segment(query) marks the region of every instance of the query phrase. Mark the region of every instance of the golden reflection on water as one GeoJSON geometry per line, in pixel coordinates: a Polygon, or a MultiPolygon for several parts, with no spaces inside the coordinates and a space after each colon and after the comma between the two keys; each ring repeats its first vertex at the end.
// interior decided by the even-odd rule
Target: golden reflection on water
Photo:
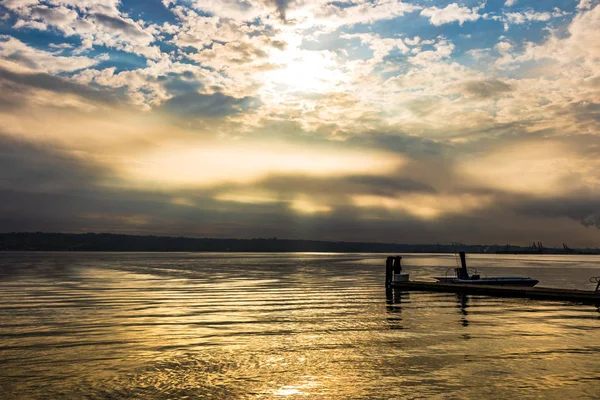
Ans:
{"type": "MultiPolygon", "coordinates": [[[[600,312],[596,307],[562,303],[429,293],[395,293],[387,303],[379,255],[296,254],[290,255],[109,254],[13,255],[0,258],[0,358],[0,389],[11,398],[136,398],[279,399],[482,398],[600,398],[599,352],[600,312]]],[[[440,259],[419,259],[420,268],[410,273],[439,273],[440,268],[426,269],[440,259]]]]}

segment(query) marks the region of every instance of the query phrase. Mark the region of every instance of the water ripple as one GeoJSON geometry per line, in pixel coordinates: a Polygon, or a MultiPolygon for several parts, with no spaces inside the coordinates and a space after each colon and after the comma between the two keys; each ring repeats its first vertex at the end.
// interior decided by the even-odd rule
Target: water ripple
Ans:
{"type": "MultiPolygon", "coordinates": [[[[508,299],[438,293],[401,293],[391,305],[384,298],[382,255],[254,254],[56,254],[6,253],[0,255],[0,388],[5,398],[123,398],[284,399],[307,398],[329,399],[434,398],[600,398],[597,337],[600,329],[600,311],[595,307],[557,302],[508,299]]],[[[571,260],[569,280],[553,265],[540,273],[549,285],[572,287],[592,271],[587,258],[580,269],[571,260]]],[[[444,272],[454,260],[444,255],[416,256],[411,275],[424,278],[444,272]]],[[[535,257],[502,271],[501,260],[489,259],[493,270],[512,275],[529,272],[541,262],[535,257]]],[[[564,265],[566,261],[558,258],[555,265],[564,265]]]]}

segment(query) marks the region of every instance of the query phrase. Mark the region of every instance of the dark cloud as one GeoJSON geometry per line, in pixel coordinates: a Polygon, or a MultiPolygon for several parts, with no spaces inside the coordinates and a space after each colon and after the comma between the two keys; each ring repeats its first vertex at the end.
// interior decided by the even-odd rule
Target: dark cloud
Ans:
{"type": "Polygon", "coordinates": [[[581,221],[584,226],[589,227],[595,227],[599,229],[600,229],[600,211],[596,212],[587,216],[581,221]]]}
{"type": "MultiPolygon", "coordinates": [[[[236,43],[230,43],[228,47],[230,50],[237,54],[236,58],[231,59],[232,62],[239,64],[243,64],[248,63],[253,61],[257,58],[265,58],[269,55],[263,50],[249,43],[241,42],[236,43]]],[[[215,56],[218,57],[218,54],[215,56]]]]}
{"type": "Polygon", "coordinates": [[[270,43],[271,46],[277,49],[282,51],[286,49],[287,48],[287,44],[285,41],[277,40],[271,40],[270,43]]]}
{"type": "Polygon", "coordinates": [[[18,96],[25,93],[27,89],[42,89],[51,91],[57,93],[65,93],[77,95],[90,100],[105,103],[116,103],[122,98],[113,91],[106,89],[96,89],[90,86],[82,85],[58,76],[43,73],[21,74],[0,68],[0,87],[7,84],[11,86],[11,92],[0,94],[0,99],[6,96],[18,96]]]}
{"type": "Polygon", "coordinates": [[[0,136],[0,225],[3,231],[56,231],[75,232],[86,231],[221,237],[269,237],[421,243],[460,241],[468,243],[527,243],[531,240],[540,240],[549,245],[566,242],[573,246],[592,244],[600,239],[600,230],[586,229],[582,224],[597,224],[598,206],[593,195],[576,194],[570,199],[543,200],[499,193],[499,201],[486,209],[477,210],[465,215],[443,216],[434,220],[422,220],[400,212],[377,208],[361,209],[341,200],[348,194],[373,194],[392,197],[412,193],[430,193],[434,189],[409,178],[398,177],[393,174],[375,177],[358,175],[338,178],[319,178],[300,176],[271,177],[251,187],[268,189],[283,193],[303,193],[309,198],[318,200],[324,196],[331,200],[340,199],[331,213],[298,214],[290,210],[286,200],[267,204],[244,204],[213,200],[219,188],[160,192],[112,188],[100,183],[110,181],[110,172],[81,157],[58,151],[53,151],[22,141],[0,136]],[[189,205],[173,203],[175,197],[187,198],[189,205]]]}
{"type": "Polygon", "coordinates": [[[347,144],[361,148],[377,148],[418,157],[426,155],[441,155],[449,149],[449,146],[438,141],[424,137],[407,135],[400,132],[365,132],[360,134],[352,136],[347,140],[347,144]]]}
{"type": "Polygon", "coordinates": [[[0,135],[0,188],[7,190],[12,190],[34,192],[61,192],[80,191],[94,186],[97,181],[105,176],[106,172],[100,168],[96,167],[82,159],[64,151],[46,149],[42,146],[6,136],[0,135]]]}
{"type": "Polygon", "coordinates": [[[35,60],[25,53],[17,50],[10,54],[4,57],[8,60],[12,61],[31,69],[39,69],[39,64],[35,60]]]}
{"type": "Polygon", "coordinates": [[[179,235],[201,237],[234,237],[241,238],[266,237],[395,242],[404,243],[428,243],[458,241],[469,243],[505,244],[528,243],[532,240],[541,240],[547,245],[559,245],[564,241],[573,246],[595,245],[600,239],[599,230],[592,231],[567,219],[545,219],[516,214],[497,209],[488,210],[467,215],[443,217],[435,220],[423,220],[382,210],[365,210],[343,205],[331,213],[306,215],[290,212],[284,204],[254,205],[234,203],[218,203],[207,197],[196,197],[200,208],[170,204],[168,197],[151,192],[109,191],[75,194],[53,193],[31,193],[0,190],[0,225],[3,231],[57,231],[70,232],[91,231],[102,232],[179,235]]]}
{"type": "Polygon", "coordinates": [[[556,219],[557,218],[567,218],[579,222],[586,227],[594,227],[600,229],[600,201],[597,195],[589,193],[574,193],[569,197],[559,197],[546,199],[534,198],[522,198],[515,208],[518,213],[525,215],[556,219]]]}
{"type": "Polygon", "coordinates": [[[277,192],[284,196],[294,193],[303,193],[321,198],[328,198],[341,202],[349,195],[353,194],[387,196],[391,197],[408,193],[435,193],[435,189],[424,183],[418,182],[406,177],[395,176],[354,175],[342,177],[329,177],[323,178],[311,176],[287,175],[271,176],[252,185],[253,188],[262,188],[277,192]]]}
{"type": "Polygon", "coordinates": [[[185,72],[181,74],[170,74],[159,79],[165,89],[172,95],[180,95],[198,91],[203,89],[204,85],[195,78],[193,74],[188,72],[185,72]]]}
{"type": "Polygon", "coordinates": [[[275,6],[278,12],[281,19],[281,20],[285,20],[286,18],[286,12],[289,6],[294,0],[268,0],[271,4],[275,6]]]}
{"type": "Polygon", "coordinates": [[[584,102],[574,102],[569,104],[567,112],[574,116],[575,119],[580,122],[585,122],[589,121],[598,124],[600,123],[600,103],[586,101],[584,102]]]}
{"type": "Polygon", "coordinates": [[[109,29],[130,35],[136,37],[145,37],[149,35],[140,29],[140,27],[130,22],[120,18],[114,17],[101,13],[97,13],[93,15],[94,20],[104,27],[109,29]]]}
{"type": "Polygon", "coordinates": [[[484,99],[494,97],[501,94],[512,91],[512,87],[508,84],[497,79],[489,79],[487,80],[476,80],[464,82],[462,86],[465,91],[472,96],[484,99]]]}
{"type": "Polygon", "coordinates": [[[218,92],[210,94],[205,94],[194,92],[178,95],[166,101],[161,107],[162,110],[171,114],[183,117],[224,117],[242,113],[249,110],[260,107],[260,102],[257,98],[249,97],[237,98],[218,92]]]}

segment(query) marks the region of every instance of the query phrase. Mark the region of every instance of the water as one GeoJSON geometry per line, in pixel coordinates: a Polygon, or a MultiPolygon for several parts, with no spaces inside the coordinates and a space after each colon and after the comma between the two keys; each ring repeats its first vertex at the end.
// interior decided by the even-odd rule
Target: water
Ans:
{"type": "MultiPolygon", "coordinates": [[[[394,304],[387,304],[383,285],[385,254],[296,254],[0,253],[0,392],[3,399],[119,398],[278,399],[465,399],[502,399],[506,398],[583,399],[600,398],[600,308],[554,301],[494,298],[437,293],[401,293],[394,304]]],[[[600,256],[472,256],[468,260],[483,275],[518,275],[538,278],[541,286],[593,289],[588,277],[600,275],[600,256]]],[[[413,278],[442,275],[457,263],[452,255],[412,255],[402,260],[413,278]]]]}

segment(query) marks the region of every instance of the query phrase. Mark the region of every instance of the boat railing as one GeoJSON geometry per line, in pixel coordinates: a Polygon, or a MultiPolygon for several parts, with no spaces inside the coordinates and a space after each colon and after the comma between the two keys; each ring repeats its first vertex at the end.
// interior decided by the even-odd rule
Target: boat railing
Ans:
{"type": "MultiPolygon", "coordinates": [[[[456,277],[457,275],[458,277],[457,268],[450,267],[452,268],[448,268],[445,273],[445,279],[448,279],[448,273],[451,271],[453,271],[456,277]]],[[[481,276],[480,272],[475,268],[469,268],[469,272],[471,272],[473,273],[469,275],[471,276],[481,276]]]]}
{"type": "Polygon", "coordinates": [[[600,276],[595,276],[597,277],[592,277],[590,278],[590,282],[598,284],[597,285],[595,291],[598,293],[600,293],[600,276]]]}
{"type": "Polygon", "coordinates": [[[453,271],[456,269],[452,268],[448,268],[446,271],[445,276],[446,279],[448,279],[448,273],[449,271],[453,271]]]}
{"type": "MultiPolygon", "coordinates": [[[[471,275],[473,279],[480,279],[482,274],[475,268],[471,268],[472,274],[473,275],[471,275]]],[[[488,276],[486,275],[485,275],[486,277],[488,276]]]]}

